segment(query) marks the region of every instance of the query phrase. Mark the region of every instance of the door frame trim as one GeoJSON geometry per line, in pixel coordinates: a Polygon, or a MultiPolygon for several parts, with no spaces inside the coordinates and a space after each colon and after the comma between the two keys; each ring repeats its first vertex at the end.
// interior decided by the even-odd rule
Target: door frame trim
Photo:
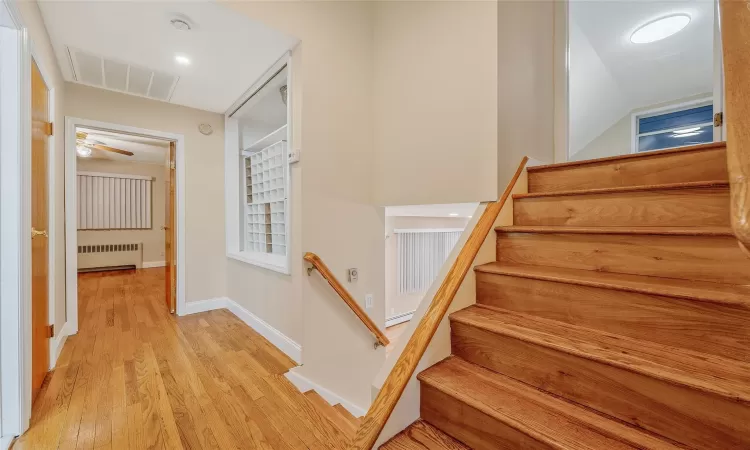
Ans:
{"type": "Polygon", "coordinates": [[[66,286],[66,308],[70,335],[78,332],[77,232],[77,188],[76,183],[77,163],[75,139],[75,129],[79,126],[83,127],[172,141],[176,143],[176,206],[177,228],[176,238],[177,244],[177,290],[176,313],[181,316],[185,309],[185,254],[186,244],[185,221],[185,140],[184,135],[86,119],[65,116],[65,222],[67,226],[65,230],[66,286]]]}

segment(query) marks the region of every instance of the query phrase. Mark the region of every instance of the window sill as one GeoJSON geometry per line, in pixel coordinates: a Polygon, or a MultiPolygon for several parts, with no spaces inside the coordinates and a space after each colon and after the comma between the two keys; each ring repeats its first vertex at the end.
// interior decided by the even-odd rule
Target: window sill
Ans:
{"type": "Polygon", "coordinates": [[[287,256],[266,254],[251,252],[227,252],[227,257],[248,264],[287,275],[291,275],[288,264],[288,260],[287,256]]]}

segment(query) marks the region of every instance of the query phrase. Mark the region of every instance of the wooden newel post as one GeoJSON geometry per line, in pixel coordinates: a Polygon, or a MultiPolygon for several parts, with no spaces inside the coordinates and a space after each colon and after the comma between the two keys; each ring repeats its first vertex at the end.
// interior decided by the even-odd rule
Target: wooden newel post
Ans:
{"type": "Polygon", "coordinates": [[[733,229],[741,247],[747,251],[750,246],[750,0],[721,0],[721,21],[723,56],[725,83],[725,110],[726,118],[728,167],[731,196],[731,220],[733,229]]]}

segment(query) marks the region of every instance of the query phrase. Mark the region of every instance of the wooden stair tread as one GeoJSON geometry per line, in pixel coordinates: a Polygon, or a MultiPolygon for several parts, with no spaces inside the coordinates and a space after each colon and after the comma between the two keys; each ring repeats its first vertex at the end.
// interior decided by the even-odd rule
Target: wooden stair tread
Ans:
{"type": "Polygon", "coordinates": [[[361,419],[356,417],[350,412],[341,404],[337,404],[332,407],[342,416],[342,417],[356,427],[361,423],[361,419]]]}
{"type": "Polygon", "coordinates": [[[380,449],[389,450],[409,450],[413,449],[434,450],[471,450],[469,447],[449,436],[427,422],[422,420],[418,420],[402,431],[380,447],[380,449]]]}
{"type": "Polygon", "coordinates": [[[674,449],[679,448],[648,433],[622,423],[505,376],[468,362],[458,357],[450,357],[417,375],[420,381],[501,422],[553,448],[590,450],[611,449],[674,449]]]}
{"type": "Polygon", "coordinates": [[[712,181],[703,181],[661,184],[653,185],[645,185],[618,187],[555,191],[515,194],[511,197],[515,200],[527,198],[556,197],[563,196],[586,195],[633,192],[686,189],[705,188],[728,187],[730,182],[722,180],[716,180],[712,181]]]}
{"type": "Polygon", "coordinates": [[[732,228],[724,227],[588,227],[566,226],[501,226],[494,228],[497,233],[532,233],[555,234],[627,234],[650,235],[696,236],[733,236],[732,228]]]}
{"type": "Polygon", "coordinates": [[[750,364],[743,362],[630,338],[559,322],[477,304],[456,312],[449,316],[451,320],[509,337],[638,373],[680,386],[688,387],[750,405],[750,364]]]}
{"type": "Polygon", "coordinates": [[[512,264],[497,262],[492,262],[474,267],[476,271],[504,275],[604,288],[709,302],[746,308],[750,309],[750,286],[727,284],[703,281],[696,281],[608,272],[544,266],[512,264]]]}
{"type": "Polygon", "coordinates": [[[343,434],[348,437],[354,436],[357,426],[348,420],[342,415],[319,394],[315,390],[311,390],[304,393],[304,394],[316,408],[316,410],[338,429],[343,434]]]}
{"type": "Polygon", "coordinates": [[[644,152],[606,157],[586,160],[565,162],[561,163],[532,166],[527,168],[528,172],[535,172],[565,168],[575,166],[579,166],[633,159],[640,159],[676,153],[683,153],[707,150],[707,149],[726,148],[726,142],[716,142],[655,151],[644,152]]]}

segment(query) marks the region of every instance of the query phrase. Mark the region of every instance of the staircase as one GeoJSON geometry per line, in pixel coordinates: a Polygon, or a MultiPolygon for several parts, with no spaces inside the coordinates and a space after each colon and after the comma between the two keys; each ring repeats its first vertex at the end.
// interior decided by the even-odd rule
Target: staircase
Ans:
{"type": "Polygon", "coordinates": [[[514,226],[497,228],[497,262],[475,267],[477,303],[450,316],[453,355],[418,375],[421,387],[421,419],[381,447],[385,449],[638,449],[750,449],[750,259],[740,250],[729,226],[729,195],[725,144],[718,143],[687,148],[528,168],[528,194],[513,196],[514,226]]]}

